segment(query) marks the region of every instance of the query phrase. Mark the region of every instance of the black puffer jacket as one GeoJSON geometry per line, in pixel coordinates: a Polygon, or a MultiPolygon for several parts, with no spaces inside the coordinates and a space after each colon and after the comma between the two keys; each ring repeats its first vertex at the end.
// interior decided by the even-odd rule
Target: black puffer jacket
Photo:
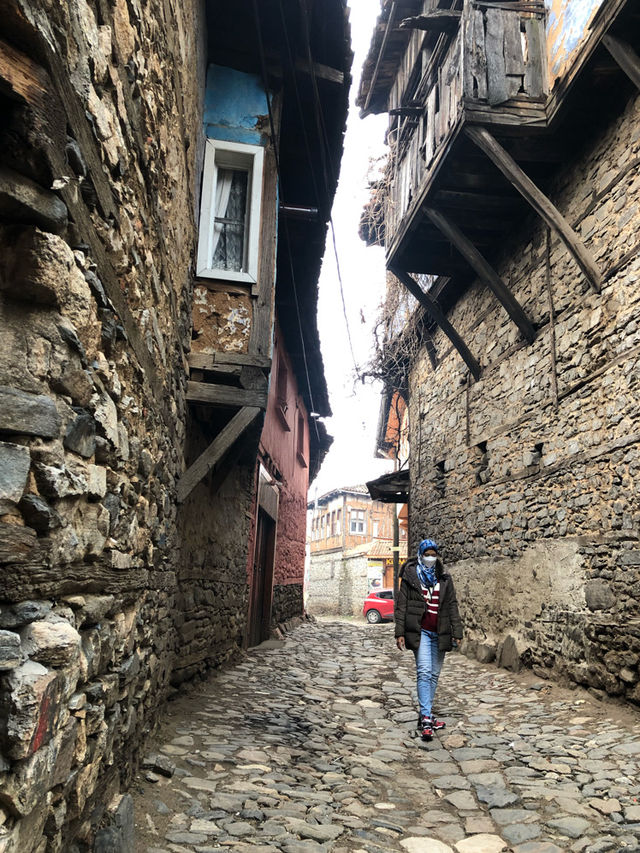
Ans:
{"type": "MultiPolygon", "coordinates": [[[[425,604],[420,582],[417,575],[417,558],[409,558],[400,569],[401,584],[395,606],[395,638],[404,637],[406,647],[411,650],[415,650],[420,646],[421,622],[425,612],[425,604]]],[[[440,585],[439,603],[437,625],[439,651],[450,651],[452,647],[452,639],[462,639],[463,628],[459,613],[455,589],[451,575],[446,573],[439,557],[436,564],[436,572],[440,585]]]]}

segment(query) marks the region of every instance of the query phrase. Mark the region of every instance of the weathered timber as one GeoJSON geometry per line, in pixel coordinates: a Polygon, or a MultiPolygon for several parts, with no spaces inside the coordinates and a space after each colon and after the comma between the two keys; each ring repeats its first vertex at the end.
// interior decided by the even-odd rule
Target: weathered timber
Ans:
{"type": "Polygon", "coordinates": [[[209,446],[183,474],[177,484],[177,500],[182,503],[195,487],[220,460],[227,452],[246,428],[250,425],[260,412],[260,407],[243,407],[220,432],[209,446]]]}
{"type": "Polygon", "coordinates": [[[191,403],[198,403],[224,407],[235,407],[248,406],[266,409],[267,392],[222,385],[189,381],[187,385],[187,401],[191,403]]]}
{"type": "Polygon", "coordinates": [[[468,4],[468,18],[464,31],[464,48],[465,52],[464,73],[464,94],[471,98],[483,99],[487,98],[487,62],[485,46],[484,18],[482,12],[468,4]]]}
{"type": "Polygon", "coordinates": [[[535,329],[520,304],[496,272],[474,245],[460,230],[457,226],[440,212],[432,208],[427,207],[424,214],[442,231],[475,271],[482,281],[489,287],[523,335],[530,343],[535,339],[535,329]]]}
{"type": "Polygon", "coordinates": [[[479,379],[481,371],[480,365],[460,336],[449,322],[440,307],[430,295],[424,291],[410,274],[398,268],[389,267],[389,271],[400,281],[426,310],[435,322],[449,339],[468,367],[475,380],[479,379]]]}
{"type": "Polygon", "coordinates": [[[247,365],[241,368],[240,377],[240,384],[246,389],[268,392],[268,380],[263,370],[259,367],[247,365]]]}
{"type": "Polygon", "coordinates": [[[271,365],[271,358],[267,356],[263,356],[256,354],[228,352],[200,353],[192,353],[188,355],[188,360],[190,367],[203,370],[215,370],[220,366],[246,366],[259,367],[263,369],[269,369],[271,365]]]}
{"type": "Polygon", "coordinates": [[[501,10],[489,8],[486,13],[486,37],[485,42],[487,66],[487,79],[488,93],[487,98],[490,105],[496,105],[508,100],[510,95],[507,83],[506,68],[504,52],[504,16],[501,10]]]}
{"type": "Polygon", "coordinates": [[[564,217],[547,197],[524,172],[508,153],[485,128],[469,127],[465,129],[466,135],[482,150],[540,216],[558,235],[572,255],[594,290],[600,293],[602,277],[593,257],[564,217]]]}
{"type": "Polygon", "coordinates": [[[624,72],[632,81],[637,88],[640,89],[640,58],[631,46],[624,40],[608,34],[603,37],[602,42],[616,62],[624,72]]]}
{"type": "MultiPolygon", "coordinates": [[[[276,262],[278,193],[277,167],[273,145],[269,145],[265,151],[264,163],[263,194],[261,210],[261,219],[260,250],[258,266],[258,281],[252,292],[256,296],[252,303],[252,318],[249,342],[249,354],[268,357],[271,351],[272,320],[275,306],[275,290],[274,283],[276,262]]],[[[271,108],[276,122],[280,114],[280,101],[275,100],[271,108]]]]}
{"type": "Polygon", "coordinates": [[[525,65],[524,78],[524,90],[531,97],[540,97],[544,95],[547,89],[545,65],[543,59],[546,55],[546,49],[544,37],[544,18],[542,21],[528,17],[524,23],[528,49],[527,61],[525,65]]]}
{"type": "Polygon", "coordinates": [[[414,29],[427,31],[435,33],[449,33],[453,31],[458,27],[461,16],[461,12],[456,10],[444,10],[436,9],[424,14],[405,18],[399,24],[400,29],[414,29]]]}
{"type": "Polygon", "coordinates": [[[409,106],[403,107],[394,108],[389,110],[389,115],[410,118],[418,118],[424,113],[424,107],[418,106],[409,106]]]}

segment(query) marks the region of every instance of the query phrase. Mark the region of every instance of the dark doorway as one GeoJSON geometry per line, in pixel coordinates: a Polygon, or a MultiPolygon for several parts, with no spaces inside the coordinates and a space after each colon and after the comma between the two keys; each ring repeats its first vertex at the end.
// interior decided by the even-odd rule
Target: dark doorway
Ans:
{"type": "Polygon", "coordinates": [[[268,638],[270,629],[274,560],[275,556],[275,539],[276,523],[263,509],[259,507],[257,520],[255,553],[254,558],[249,621],[249,646],[256,646],[268,638]]]}

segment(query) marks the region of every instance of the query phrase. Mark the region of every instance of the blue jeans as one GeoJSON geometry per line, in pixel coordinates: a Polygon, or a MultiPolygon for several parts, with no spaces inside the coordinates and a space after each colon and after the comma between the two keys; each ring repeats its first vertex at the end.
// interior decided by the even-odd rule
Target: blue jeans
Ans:
{"type": "Polygon", "coordinates": [[[445,653],[438,650],[438,636],[436,632],[422,630],[419,648],[414,653],[416,661],[417,685],[417,692],[421,716],[431,717],[432,712],[432,706],[445,653]]]}

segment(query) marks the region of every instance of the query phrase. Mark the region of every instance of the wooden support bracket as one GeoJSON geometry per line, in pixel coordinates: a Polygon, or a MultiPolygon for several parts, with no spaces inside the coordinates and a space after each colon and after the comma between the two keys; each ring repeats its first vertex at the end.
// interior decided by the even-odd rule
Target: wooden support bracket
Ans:
{"type": "Polygon", "coordinates": [[[428,207],[423,209],[432,223],[446,236],[474,270],[482,281],[489,287],[528,342],[532,343],[535,337],[535,330],[520,304],[498,274],[474,245],[460,230],[457,226],[437,210],[428,207]]]}
{"type": "Polygon", "coordinates": [[[626,41],[606,33],[601,40],[615,61],[624,72],[632,81],[637,88],[640,89],[640,58],[631,46],[626,41]]]}
{"type": "Polygon", "coordinates": [[[448,338],[467,365],[474,379],[478,380],[481,372],[480,366],[460,336],[449,322],[440,307],[430,295],[424,291],[411,275],[395,267],[390,267],[389,271],[400,281],[426,310],[448,338]]]}
{"type": "Polygon", "coordinates": [[[222,458],[245,430],[259,414],[261,408],[255,407],[245,407],[236,413],[229,423],[225,426],[208,447],[184,473],[177,483],[177,500],[182,503],[195,487],[222,458]]]}
{"type": "Polygon", "coordinates": [[[187,402],[223,407],[233,407],[248,406],[266,409],[267,397],[267,390],[248,389],[210,383],[190,381],[187,384],[187,402]]]}
{"type": "Polygon", "coordinates": [[[556,232],[574,258],[595,292],[601,292],[602,276],[591,253],[586,247],[564,217],[553,204],[518,165],[511,156],[485,128],[467,127],[464,132],[487,156],[548,225],[556,232]]]}

